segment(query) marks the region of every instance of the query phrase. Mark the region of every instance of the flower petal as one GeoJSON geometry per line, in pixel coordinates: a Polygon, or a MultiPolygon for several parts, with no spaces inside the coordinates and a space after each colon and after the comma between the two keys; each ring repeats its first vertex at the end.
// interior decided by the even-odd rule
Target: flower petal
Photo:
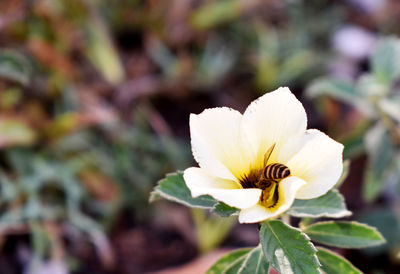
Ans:
{"type": "Polygon", "coordinates": [[[298,143],[306,130],[307,123],[307,119],[305,111],[300,101],[292,94],[288,88],[280,88],[275,91],[266,94],[251,103],[244,113],[242,121],[243,131],[251,145],[256,162],[256,168],[263,168],[264,155],[270,146],[275,144],[275,148],[271,156],[270,161],[284,163],[291,157],[294,150],[298,145],[298,143]]]}
{"type": "Polygon", "coordinates": [[[297,192],[306,182],[299,178],[292,176],[281,180],[278,188],[279,194],[279,198],[277,203],[274,207],[268,208],[259,203],[250,208],[244,209],[240,212],[239,217],[239,223],[253,223],[262,221],[269,218],[276,217],[284,212],[290,208],[294,201],[297,192]]]}
{"type": "Polygon", "coordinates": [[[340,177],[342,173],[343,165],[342,155],[343,151],[343,145],[337,142],[318,130],[312,129],[306,131],[306,133],[303,138],[303,147],[285,164],[290,168],[292,175],[296,176],[307,182],[297,193],[296,198],[301,199],[310,199],[318,197],[324,194],[333,187],[340,177]]]}
{"type": "Polygon", "coordinates": [[[250,207],[258,203],[261,193],[261,189],[251,188],[247,189],[243,189],[240,184],[235,181],[220,178],[210,175],[200,168],[196,168],[192,167],[185,170],[184,173],[184,179],[193,197],[197,197],[201,195],[209,195],[217,200],[225,203],[230,206],[242,209],[250,207]]]}
{"type": "Polygon", "coordinates": [[[248,154],[248,148],[246,147],[240,131],[242,115],[237,111],[225,107],[221,108],[206,109],[200,115],[190,114],[190,125],[191,141],[193,154],[200,167],[204,169],[209,173],[215,176],[227,179],[235,180],[248,172],[250,168],[251,160],[248,154]]]}

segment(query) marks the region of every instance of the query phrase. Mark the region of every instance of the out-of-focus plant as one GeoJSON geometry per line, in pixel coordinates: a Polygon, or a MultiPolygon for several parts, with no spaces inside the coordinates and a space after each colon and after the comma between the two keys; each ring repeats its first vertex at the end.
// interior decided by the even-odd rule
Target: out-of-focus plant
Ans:
{"type": "MultiPolygon", "coordinates": [[[[122,209],[129,209],[136,222],[145,222],[151,217],[152,209],[147,206],[147,198],[156,180],[166,172],[184,167],[188,164],[189,149],[185,143],[174,140],[167,134],[162,133],[156,134],[148,119],[152,110],[147,103],[140,104],[132,114],[134,121],[132,126],[122,121],[112,109],[97,104],[87,104],[86,99],[81,100],[78,90],[74,86],[62,91],[36,94],[27,92],[26,85],[41,76],[31,74],[33,62],[17,51],[13,50],[0,51],[0,55],[4,57],[0,63],[1,79],[1,87],[7,87],[0,93],[0,145],[2,166],[0,170],[0,237],[2,238],[17,232],[30,236],[29,255],[28,260],[23,267],[27,273],[40,272],[48,260],[59,263],[60,268],[67,269],[66,260],[78,255],[63,243],[65,238],[74,243],[91,244],[96,251],[104,268],[113,266],[115,262],[113,251],[106,233],[112,229],[122,209]]],[[[84,262],[77,260],[76,268],[84,262]]]]}
{"type": "MultiPolygon", "coordinates": [[[[111,136],[108,140],[99,139],[92,133],[84,138],[87,140],[82,144],[76,143],[72,140],[66,144],[65,148],[72,149],[75,153],[79,153],[84,160],[92,165],[95,170],[99,173],[97,177],[101,178],[104,173],[111,177],[113,181],[110,185],[117,184],[120,188],[118,195],[121,199],[120,206],[127,207],[134,213],[135,217],[138,221],[148,219],[152,209],[147,207],[147,198],[153,187],[154,183],[166,170],[181,169],[189,162],[189,154],[188,145],[181,141],[174,140],[168,135],[161,136],[153,135],[146,118],[149,114],[144,106],[141,111],[135,112],[135,127],[127,127],[122,124],[121,125],[115,124],[108,129],[111,136]],[[113,134],[114,131],[119,134],[113,134]]],[[[105,195],[108,189],[104,189],[105,195]]]]}
{"type": "Polygon", "coordinates": [[[219,1],[200,2],[198,7],[185,6],[179,9],[173,4],[160,3],[156,6],[138,7],[142,14],[138,14],[137,24],[148,24],[153,23],[152,28],[153,32],[146,38],[147,52],[151,58],[158,66],[162,72],[161,78],[170,84],[176,82],[196,90],[208,89],[233,75],[251,77],[253,86],[260,90],[275,88],[280,85],[292,84],[300,84],[307,80],[312,73],[316,73],[321,66],[326,60],[327,54],[325,44],[329,43],[330,30],[340,23],[342,17],[340,7],[329,4],[329,1],[316,1],[311,5],[304,6],[300,3],[292,2],[285,2],[282,7],[278,2],[250,1],[225,0],[219,1]],[[175,17],[170,19],[163,9],[171,10],[175,17]],[[327,20],[320,20],[327,17],[331,19],[329,24],[320,24],[327,20]],[[286,18],[276,22],[274,16],[286,18]],[[192,40],[195,36],[200,34],[202,39],[192,40]],[[189,43],[191,48],[188,52],[185,48],[189,43]],[[178,24],[176,29],[170,26],[174,23],[178,24]],[[155,16],[158,20],[151,21],[155,16]],[[148,16],[142,16],[147,12],[148,16]],[[309,18],[304,22],[303,18],[309,18]]]}
{"type": "Polygon", "coordinates": [[[30,62],[26,58],[26,57],[16,51],[8,49],[2,49],[0,52],[0,74],[1,76],[15,81],[20,83],[24,85],[28,84],[31,73],[32,68],[30,62]]]}
{"type": "MultiPolygon", "coordinates": [[[[15,148],[22,145],[26,146],[39,145],[34,141],[21,143],[20,139],[11,138],[12,142],[2,142],[5,158],[1,159],[8,165],[1,169],[0,186],[0,235],[8,235],[16,229],[32,235],[32,260],[29,265],[30,272],[38,268],[47,256],[54,257],[60,249],[59,245],[53,246],[48,237],[57,237],[56,242],[60,242],[63,236],[76,242],[86,234],[88,240],[95,247],[105,268],[114,263],[113,252],[105,232],[110,231],[122,209],[130,209],[136,221],[143,222],[151,217],[152,209],[147,206],[147,198],[156,180],[164,173],[171,170],[184,167],[188,161],[188,150],[184,144],[180,144],[167,136],[156,136],[151,134],[146,121],[137,114],[137,127],[127,127],[126,125],[114,122],[108,132],[102,128],[71,131],[78,114],[62,116],[65,122],[51,122],[40,130],[30,130],[35,134],[47,138],[52,144],[38,152],[32,148],[15,148]],[[109,136],[108,140],[98,138],[99,131],[104,130],[104,136],[109,136]],[[56,227],[60,232],[54,235],[50,227],[56,227]],[[70,234],[71,229],[79,232],[70,234]],[[114,135],[113,130],[117,130],[118,134],[114,135]]],[[[68,254],[67,247],[61,246],[62,254],[68,254]]],[[[26,136],[24,132],[18,131],[18,136],[26,136]]],[[[7,118],[7,124],[13,121],[7,118]]]]}
{"type": "MultiPolygon", "coordinates": [[[[363,214],[362,220],[375,225],[383,231],[388,230],[385,234],[389,239],[388,244],[393,251],[398,249],[400,242],[397,236],[400,228],[400,216],[398,212],[400,205],[400,95],[399,87],[400,73],[400,39],[393,37],[381,38],[369,60],[370,71],[361,74],[356,80],[352,81],[330,77],[315,80],[308,88],[307,95],[318,100],[323,100],[328,97],[335,99],[351,106],[360,114],[344,135],[343,140],[347,145],[346,158],[353,158],[362,153],[366,154],[368,158],[364,175],[363,192],[363,197],[367,202],[372,202],[382,195],[386,197],[391,209],[383,213],[370,214],[370,212],[363,214]],[[389,227],[393,228],[396,233],[390,233],[389,227]]],[[[352,109],[346,112],[351,113],[352,109]]],[[[343,126],[341,130],[346,130],[343,126]]]]}
{"type": "Polygon", "coordinates": [[[7,170],[1,169],[1,207],[0,222],[2,235],[7,235],[16,229],[24,233],[31,233],[33,261],[30,261],[28,271],[34,271],[40,262],[48,256],[53,257],[60,247],[54,246],[48,237],[56,237],[58,242],[71,230],[77,229],[82,235],[87,234],[89,241],[93,244],[104,263],[112,263],[111,252],[107,238],[101,228],[94,219],[84,212],[82,206],[85,193],[82,183],[77,177],[80,164],[73,160],[60,162],[52,160],[46,156],[35,155],[29,150],[12,149],[7,152],[10,166],[7,170]],[[62,232],[57,234],[51,233],[49,226],[56,226],[62,232]]]}
{"type": "Polygon", "coordinates": [[[226,237],[232,228],[236,223],[236,219],[233,215],[226,218],[219,218],[219,216],[214,214],[207,215],[207,214],[204,210],[193,208],[192,213],[193,219],[195,223],[197,232],[197,242],[200,252],[203,253],[209,252],[219,246],[226,237]]]}
{"type": "Polygon", "coordinates": [[[371,201],[375,199],[391,181],[395,183],[399,182],[399,158],[400,130],[399,124],[400,120],[400,107],[399,92],[397,89],[397,83],[400,78],[400,40],[393,38],[381,39],[370,59],[370,64],[371,72],[362,74],[355,82],[348,81],[341,79],[328,78],[319,79],[314,82],[308,87],[307,94],[310,98],[323,97],[321,96],[331,97],[351,105],[360,112],[363,116],[358,123],[364,123],[369,125],[363,127],[358,134],[359,139],[357,143],[358,147],[354,152],[349,152],[348,157],[352,157],[361,151],[367,153],[368,157],[368,165],[366,169],[365,180],[363,192],[363,196],[367,201],[371,201]]]}

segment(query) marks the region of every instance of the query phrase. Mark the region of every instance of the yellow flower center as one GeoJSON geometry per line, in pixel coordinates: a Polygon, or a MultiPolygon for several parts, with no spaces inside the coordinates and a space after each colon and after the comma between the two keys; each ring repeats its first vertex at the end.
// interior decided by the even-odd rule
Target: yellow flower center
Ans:
{"type": "Polygon", "coordinates": [[[290,171],[288,167],[282,164],[277,163],[273,163],[268,165],[263,169],[255,171],[251,171],[248,175],[243,176],[240,180],[240,182],[243,188],[257,188],[262,189],[262,193],[260,197],[260,203],[266,207],[270,208],[275,206],[278,202],[279,198],[279,193],[278,189],[280,181],[286,177],[290,176],[290,171]]]}

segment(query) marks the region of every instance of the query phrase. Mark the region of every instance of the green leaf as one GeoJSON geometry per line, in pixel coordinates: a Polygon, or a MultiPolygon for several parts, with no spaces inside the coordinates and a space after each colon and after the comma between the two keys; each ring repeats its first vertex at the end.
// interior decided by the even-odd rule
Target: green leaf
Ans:
{"type": "Polygon", "coordinates": [[[207,274],[228,273],[236,273],[245,259],[245,258],[251,249],[250,248],[246,248],[244,249],[240,249],[232,252],[225,255],[216,262],[207,272],[207,274]]]}
{"type": "Polygon", "coordinates": [[[0,77],[3,77],[7,79],[12,80],[24,85],[28,84],[30,78],[31,70],[31,65],[27,59],[21,54],[16,51],[7,49],[0,49],[0,77]]]}
{"type": "Polygon", "coordinates": [[[318,96],[330,96],[334,98],[344,102],[353,103],[357,100],[359,100],[360,96],[357,92],[355,88],[353,83],[346,81],[338,79],[330,78],[321,78],[312,82],[306,91],[306,95],[311,98],[314,98],[318,96]]]}
{"type": "Polygon", "coordinates": [[[0,148],[12,146],[28,146],[34,144],[37,138],[36,132],[24,121],[16,118],[8,117],[10,118],[0,118],[0,148]]]}
{"type": "Polygon", "coordinates": [[[106,80],[112,84],[118,84],[125,78],[124,71],[118,53],[110,36],[106,25],[104,21],[97,12],[93,12],[93,14],[86,22],[85,27],[87,38],[85,52],[89,59],[106,80]]]}
{"type": "Polygon", "coordinates": [[[153,191],[150,196],[150,202],[152,202],[160,197],[182,204],[189,207],[204,208],[213,208],[217,202],[216,200],[211,197],[207,195],[200,196],[196,198],[192,198],[190,191],[185,184],[182,171],[175,173],[167,174],[166,178],[160,181],[153,191]]]}
{"type": "Polygon", "coordinates": [[[373,165],[369,164],[368,165],[365,171],[362,191],[363,199],[368,202],[371,202],[376,199],[383,190],[385,184],[385,180],[383,180],[383,178],[377,176],[377,174],[374,170],[374,169],[373,165]]]}
{"type": "Polygon", "coordinates": [[[221,203],[216,204],[212,210],[212,212],[217,214],[223,217],[228,217],[237,214],[239,211],[239,209],[232,207],[229,206],[224,203],[220,202],[221,203]]]}
{"type": "Polygon", "coordinates": [[[50,237],[42,225],[36,222],[30,222],[31,241],[32,246],[34,255],[40,258],[43,258],[47,250],[48,251],[49,250],[51,243],[50,237]]]}
{"type": "Polygon", "coordinates": [[[257,56],[257,68],[255,77],[255,81],[257,86],[260,90],[268,90],[273,87],[276,83],[278,79],[279,73],[279,62],[278,58],[280,46],[279,45],[279,38],[276,32],[271,30],[267,30],[263,27],[256,27],[255,30],[257,34],[258,41],[257,56]]]}
{"type": "Polygon", "coordinates": [[[334,98],[340,101],[348,103],[353,105],[368,117],[375,117],[375,111],[371,107],[364,99],[362,95],[358,92],[353,83],[344,80],[332,78],[321,78],[312,82],[306,91],[306,95],[310,98],[313,98],[321,96],[329,96],[334,98]]]}
{"type": "Polygon", "coordinates": [[[3,89],[3,90],[0,94],[0,108],[4,110],[10,110],[16,107],[16,106],[21,99],[22,97],[23,91],[18,87],[9,87],[11,88],[3,89]]]}
{"type": "Polygon", "coordinates": [[[390,84],[400,76],[400,40],[394,37],[389,37],[391,38],[382,39],[378,44],[372,55],[371,60],[371,64],[372,70],[376,78],[382,82],[386,84],[390,84]]]}
{"type": "Polygon", "coordinates": [[[328,245],[344,248],[361,248],[379,245],[385,243],[383,236],[374,228],[367,225],[355,222],[339,222],[329,221],[327,222],[321,222],[313,224],[303,229],[304,234],[305,233],[314,241],[328,245]]]}
{"type": "Polygon", "coordinates": [[[343,157],[345,159],[354,159],[360,156],[365,153],[365,145],[364,141],[366,133],[371,127],[372,123],[366,119],[361,119],[356,126],[352,128],[352,131],[341,138],[341,142],[344,146],[343,157]]]}
{"type": "Polygon", "coordinates": [[[361,75],[357,81],[356,85],[356,89],[362,93],[362,95],[368,98],[382,97],[383,96],[387,95],[389,91],[389,86],[383,83],[372,74],[367,73],[362,75],[361,75]]]}
{"type": "Polygon", "coordinates": [[[297,229],[293,228],[278,220],[264,222],[260,231],[260,240],[263,250],[265,256],[275,269],[281,273],[319,273],[319,267],[320,265],[316,255],[316,250],[315,248],[306,235],[297,229]]]}
{"type": "Polygon", "coordinates": [[[221,1],[211,2],[199,8],[191,15],[190,20],[191,24],[196,28],[201,29],[206,29],[211,28],[216,26],[233,20],[239,16],[242,10],[242,5],[241,1],[235,0],[223,0],[221,1]]]}
{"type": "MultiPolygon", "coordinates": [[[[16,183],[9,178],[4,172],[0,170],[0,201],[2,201],[2,203],[7,202],[12,202],[16,200],[18,198],[19,190],[16,183]]],[[[0,222],[1,224],[1,220],[0,218],[0,222]]],[[[4,213],[3,215],[0,216],[4,216],[4,213]]]]}
{"type": "Polygon", "coordinates": [[[237,250],[225,255],[216,262],[207,272],[207,274],[227,273],[238,274],[268,274],[269,265],[264,256],[260,245],[252,249],[248,248],[237,250]]]}
{"type": "MultiPolygon", "coordinates": [[[[385,98],[380,101],[379,104],[380,109],[393,119],[399,123],[400,123],[400,96],[399,94],[395,94],[395,95],[388,98],[385,98]]],[[[397,93],[399,92],[398,90],[397,93]]]]}
{"type": "Polygon", "coordinates": [[[317,65],[319,61],[318,58],[312,58],[316,55],[310,50],[300,50],[300,49],[293,52],[293,54],[289,55],[283,60],[282,64],[279,69],[278,75],[278,83],[289,83],[294,80],[301,79],[300,77],[304,77],[307,73],[311,71],[312,67],[317,65]]]}
{"type": "Polygon", "coordinates": [[[262,250],[261,245],[259,245],[248,253],[242,265],[239,269],[238,274],[268,274],[269,270],[269,264],[266,260],[262,250]]]}
{"type": "Polygon", "coordinates": [[[343,196],[336,190],[331,190],[326,194],[320,197],[314,199],[306,200],[295,200],[295,201],[288,213],[293,216],[300,217],[314,217],[312,218],[325,217],[339,218],[351,215],[351,212],[347,210],[344,200],[343,196]]]}
{"type": "Polygon", "coordinates": [[[196,230],[197,240],[199,251],[203,254],[211,251],[218,247],[222,242],[226,238],[233,227],[236,223],[236,218],[234,217],[222,218],[216,215],[208,214],[205,210],[193,208],[191,211],[193,220],[195,224],[196,230]]]}
{"type": "Polygon", "coordinates": [[[378,208],[367,208],[361,212],[362,213],[358,216],[358,220],[369,225],[376,227],[386,240],[385,244],[375,247],[362,250],[369,255],[376,255],[384,253],[390,253],[389,249],[395,250],[400,244],[400,221],[397,217],[393,209],[392,209],[383,206],[378,208]]]}
{"type": "Polygon", "coordinates": [[[319,260],[321,264],[321,269],[327,274],[340,274],[344,273],[349,274],[361,274],[362,272],[352,265],[348,260],[341,256],[327,249],[321,247],[317,247],[317,255],[319,260]]]}
{"type": "Polygon", "coordinates": [[[386,182],[386,175],[393,162],[396,150],[391,139],[390,134],[382,123],[378,123],[370,130],[369,130],[365,138],[365,145],[368,156],[368,167],[366,170],[363,188],[363,196],[366,201],[373,201],[382,191],[386,182]]]}

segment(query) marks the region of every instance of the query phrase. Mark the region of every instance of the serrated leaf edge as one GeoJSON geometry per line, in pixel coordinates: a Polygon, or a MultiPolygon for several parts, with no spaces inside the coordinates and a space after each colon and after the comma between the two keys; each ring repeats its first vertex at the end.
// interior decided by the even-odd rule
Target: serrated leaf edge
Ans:
{"type": "MultiPolygon", "coordinates": [[[[299,217],[303,218],[304,217],[319,218],[323,217],[332,218],[340,218],[347,217],[352,215],[352,212],[348,210],[342,210],[342,211],[335,214],[328,214],[324,213],[318,214],[297,213],[292,212],[288,212],[288,214],[295,217],[299,217]]],[[[300,208],[302,207],[298,207],[296,208],[300,208]]]]}
{"type": "MultiPolygon", "coordinates": [[[[382,242],[374,244],[362,246],[355,247],[351,247],[343,245],[334,245],[325,243],[320,241],[315,241],[317,242],[328,245],[343,248],[347,248],[356,249],[370,247],[377,246],[386,243],[386,240],[380,232],[375,227],[365,224],[354,221],[325,221],[321,222],[317,222],[303,228],[302,230],[306,230],[311,227],[322,224],[337,223],[349,223],[359,225],[373,230],[379,236],[382,241],[382,242]]],[[[303,232],[306,233],[308,232],[303,232]]]]}
{"type": "MultiPolygon", "coordinates": [[[[317,270],[321,273],[320,267],[321,265],[316,254],[317,250],[311,241],[310,237],[306,234],[302,232],[299,228],[293,227],[289,225],[285,224],[287,223],[282,222],[282,223],[290,228],[298,231],[303,236],[308,240],[308,244],[313,250],[315,252],[313,256],[316,260],[319,266],[317,270]]],[[[282,243],[279,239],[274,231],[272,230],[270,224],[269,226],[269,222],[265,222],[266,226],[267,224],[269,228],[276,238],[277,240],[278,238],[278,242],[282,244],[282,243]]],[[[272,265],[274,263],[270,262],[268,262],[272,265]]],[[[266,257],[267,261],[269,260],[266,257]]],[[[297,261],[295,260],[294,260],[295,262],[297,261]]],[[[284,246],[283,244],[282,246],[284,246]]],[[[264,250],[263,251],[264,253],[264,250]]]]}
{"type": "MultiPolygon", "coordinates": [[[[337,189],[333,189],[330,191],[337,193],[343,204],[346,209],[339,212],[335,214],[328,214],[324,213],[318,214],[296,213],[292,213],[291,210],[291,208],[288,212],[288,214],[295,217],[309,217],[318,218],[322,217],[339,218],[350,216],[353,214],[351,211],[347,210],[344,197],[337,189]]],[[[302,207],[298,207],[296,208],[300,208],[302,207]]]]}
{"type": "Polygon", "coordinates": [[[161,198],[159,193],[154,189],[150,194],[149,197],[149,203],[152,203],[160,199],[161,198]]]}
{"type": "Polygon", "coordinates": [[[358,271],[358,273],[362,274],[363,272],[361,271],[356,267],[348,260],[344,257],[339,254],[336,253],[326,248],[319,246],[317,246],[317,251],[320,250],[322,250],[333,255],[338,257],[348,263],[357,271],[358,271]]]}
{"type": "Polygon", "coordinates": [[[234,252],[246,251],[248,252],[244,254],[239,257],[229,264],[227,266],[221,274],[226,272],[229,268],[233,266],[239,261],[243,259],[243,257],[247,256],[247,254],[249,254],[251,250],[250,246],[249,248],[243,248],[237,249],[224,255],[219,258],[218,259],[210,268],[210,269],[206,271],[207,274],[211,272],[208,271],[217,263],[221,260],[222,260],[229,256],[234,252]]]}
{"type": "MultiPolygon", "coordinates": [[[[237,273],[238,274],[242,273],[243,269],[244,270],[247,263],[247,262],[251,256],[251,254],[255,252],[259,249],[260,250],[260,254],[259,257],[263,257],[265,260],[262,249],[261,244],[259,244],[259,245],[248,252],[244,261],[242,265],[239,269],[237,273]]],[[[258,269],[260,265],[261,259],[259,258],[256,270],[255,274],[256,273],[258,273],[258,269]]]]}
{"type": "MultiPolygon", "coordinates": [[[[157,186],[154,189],[150,194],[149,201],[150,203],[155,201],[159,198],[155,195],[157,194],[166,199],[186,206],[191,208],[210,209],[214,208],[216,204],[215,203],[212,207],[202,206],[194,206],[190,204],[185,201],[178,199],[175,197],[170,195],[163,192],[159,189],[159,185],[165,180],[166,180],[171,176],[177,175],[179,174],[183,174],[182,170],[166,174],[165,178],[162,179],[157,182],[157,186]]],[[[218,203],[217,200],[216,203],[218,203]]]]}
{"type": "Polygon", "coordinates": [[[238,263],[239,263],[246,258],[247,254],[249,254],[249,252],[239,257],[231,263],[228,265],[226,265],[228,266],[224,269],[225,270],[220,273],[223,274],[227,273],[227,271],[238,263]]]}

